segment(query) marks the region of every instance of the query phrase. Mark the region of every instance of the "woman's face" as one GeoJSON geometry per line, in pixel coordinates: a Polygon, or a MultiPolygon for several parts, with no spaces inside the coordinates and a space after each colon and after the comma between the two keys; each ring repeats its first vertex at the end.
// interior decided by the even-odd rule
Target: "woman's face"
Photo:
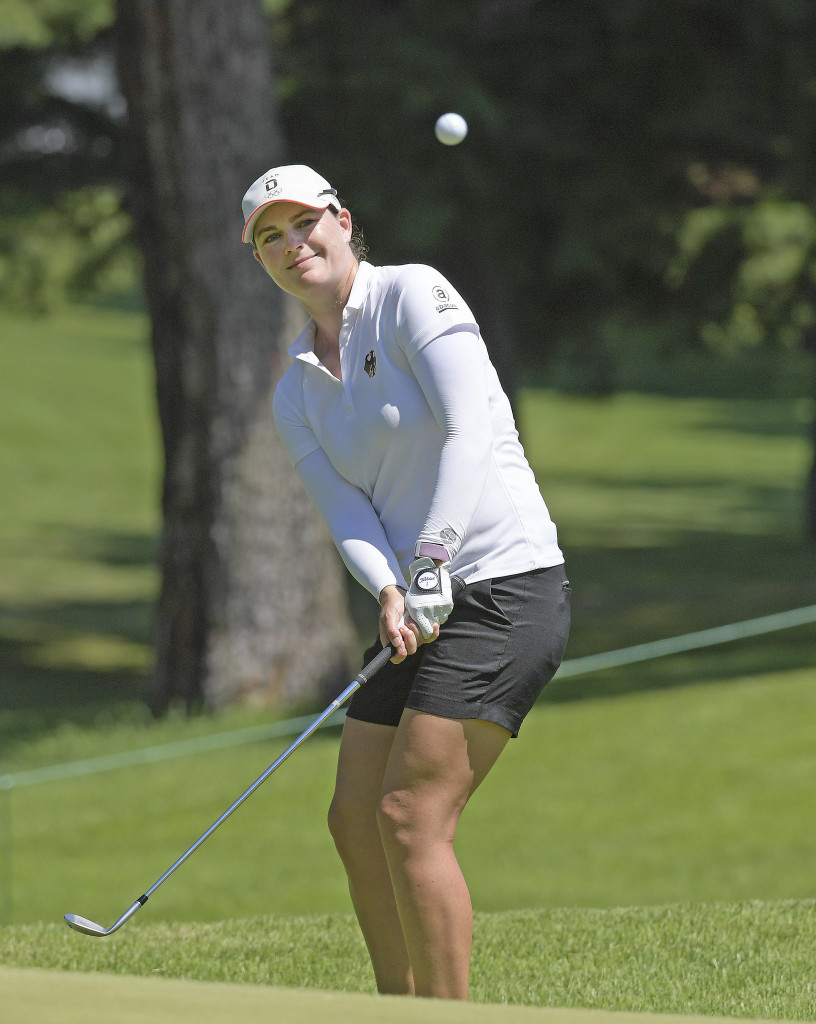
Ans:
{"type": "Polygon", "coordinates": [[[333,290],[341,288],[357,264],[348,243],[352,232],[351,218],[347,210],[343,209],[336,216],[329,210],[316,210],[288,201],[271,203],[260,215],[254,229],[255,257],[279,287],[301,299],[305,299],[317,288],[323,287],[333,290]]]}

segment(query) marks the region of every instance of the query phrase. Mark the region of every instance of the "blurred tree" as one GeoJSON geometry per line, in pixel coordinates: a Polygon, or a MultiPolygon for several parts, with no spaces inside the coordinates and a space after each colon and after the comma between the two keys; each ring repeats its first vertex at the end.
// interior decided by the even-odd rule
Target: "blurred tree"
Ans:
{"type": "MultiPolygon", "coordinates": [[[[303,159],[323,167],[342,188],[366,230],[374,258],[384,263],[426,259],[450,274],[474,306],[495,358],[518,349],[529,368],[547,369],[559,352],[577,386],[604,391],[617,382],[647,383],[642,367],[658,368],[670,354],[689,348],[716,352],[714,324],[726,325],[746,299],[742,261],[754,261],[748,236],[725,230],[694,255],[685,278],[678,273],[678,244],[688,210],[743,207],[774,199],[780,217],[785,202],[798,203],[793,216],[811,206],[816,115],[816,11],[811,4],[766,0],[731,7],[716,0],[674,0],[657,8],[648,0],[481,0],[472,4],[419,0],[297,0],[276,21],[287,135],[303,159]],[[459,110],[471,124],[467,140],[459,147],[441,147],[432,136],[433,120],[446,109],[459,110]]],[[[802,314],[800,270],[782,259],[773,274],[790,299],[754,306],[769,349],[796,334],[802,314]]]]}
{"type": "Polygon", "coordinates": [[[145,294],[151,318],[159,410],[165,453],[161,558],[162,585],[158,603],[154,707],[161,712],[174,700],[217,708],[236,700],[270,703],[306,697],[346,681],[349,625],[339,559],[275,437],[270,396],[285,363],[284,343],[293,335],[292,308],[260,269],[241,240],[240,199],[251,180],[284,157],[261,0],[119,0],[116,25],[119,75],[128,106],[128,163],[133,217],[144,261],[145,294]]]}
{"type": "Polygon", "coordinates": [[[0,13],[0,91],[4,97],[0,109],[0,229],[0,296],[5,303],[36,314],[66,296],[84,296],[100,287],[121,293],[133,290],[136,269],[132,251],[128,246],[129,222],[121,209],[123,178],[119,157],[122,106],[110,51],[110,28],[113,12],[110,0],[49,0],[4,0],[0,13]]]}
{"type": "MultiPolygon", "coordinates": [[[[765,0],[729,5],[716,0],[572,0],[346,0],[266,0],[281,97],[281,115],[292,158],[319,166],[337,185],[368,236],[374,262],[428,261],[449,275],[472,304],[508,390],[513,390],[519,360],[527,379],[599,394],[625,386],[682,392],[692,386],[738,390],[741,367],[785,365],[815,313],[810,284],[816,275],[816,76],[816,6],[806,0],[765,0]],[[465,115],[471,130],[462,146],[441,147],[432,136],[433,121],[447,109],[465,115]],[[701,369],[690,382],[677,375],[684,363],[701,369]]],[[[72,238],[88,238],[96,255],[79,274],[63,259],[77,289],[101,280],[107,258],[122,254],[121,220],[88,234],[88,210],[103,208],[121,185],[121,123],[108,110],[53,94],[45,71],[61,53],[87,55],[105,47],[111,0],[5,0],[13,15],[1,40],[0,82],[8,102],[0,110],[0,220],[4,229],[0,251],[0,291],[48,299],[43,283],[56,250],[54,210],[72,238]],[[25,230],[44,202],[52,204],[44,231],[25,230]],[[71,145],[51,152],[61,129],[71,145]]],[[[766,374],[754,373],[754,394],[768,386],[766,374]]]]}
{"type": "MultiPolygon", "coordinates": [[[[321,167],[342,186],[381,263],[420,259],[436,263],[458,283],[476,309],[497,362],[511,366],[516,349],[527,367],[549,368],[556,353],[569,372],[557,382],[606,390],[620,380],[635,385],[637,367],[657,367],[673,352],[689,348],[716,353],[718,342],[755,345],[751,320],[761,328],[763,348],[784,347],[802,326],[801,273],[780,283],[791,299],[778,303],[764,287],[748,297],[742,263],[753,258],[751,237],[730,217],[710,219],[707,240],[689,258],[687,218],[705,210],[738,211],[772,201],[777,219],[814,211],[816,8],[803,0],[763,0],[729,7],[718,0],[673,0],[657,8],[648,0],[476,0],[471,4],[448,0],[266,0],[276,45],[285,133],[296,156],[321,167]],[[444,109],[459,109],[472,126],[465,144],[447,149],[433,139],[432,122],[444,109]]],[[[120,130],[108,107],[54,94],[54,61],[64,56],[104,56],[111,0],[5,0],[0,130],[6,198],[23,217],[71,189],[121,181],[120,130]]],[[[36,282],[47,252],[21,261],[22,240],[7,263],[13,280],[36,282]]],[[[116,253],[107,236],[99,252],[116,253]]],[[[791,267],[783,258],[773,275],[791,267]]]]}

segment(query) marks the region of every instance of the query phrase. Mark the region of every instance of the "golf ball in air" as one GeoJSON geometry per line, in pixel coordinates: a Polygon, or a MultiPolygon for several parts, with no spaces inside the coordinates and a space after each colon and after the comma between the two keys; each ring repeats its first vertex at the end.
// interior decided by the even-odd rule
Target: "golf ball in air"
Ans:
{"type": "Polygon", "coordinates": [[[440,116],[436,122],[435,129],[436,139],[445,145],[455,145],[463,141],[469,129],[464,118],[457,113],[449,112],[440,116]]]}

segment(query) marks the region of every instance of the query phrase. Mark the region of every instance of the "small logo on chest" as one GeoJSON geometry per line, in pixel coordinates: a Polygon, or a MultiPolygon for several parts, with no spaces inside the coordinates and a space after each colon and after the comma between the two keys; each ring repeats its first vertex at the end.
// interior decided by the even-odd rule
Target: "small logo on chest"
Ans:
{"type": "Polygon", "coordinates": [[[372,378],[376,375],[376,366],[377,362],[374,350],[371,350],[366,356],[364,364],[364,369],[367,375],[372,378]]]}

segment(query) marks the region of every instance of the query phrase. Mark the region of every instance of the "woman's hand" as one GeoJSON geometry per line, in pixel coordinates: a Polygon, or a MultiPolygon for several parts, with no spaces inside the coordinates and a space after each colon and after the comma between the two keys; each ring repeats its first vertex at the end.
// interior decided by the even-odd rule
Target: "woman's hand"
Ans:
{"type": "Polygon", "coordinates": [[[379,596],[381,611],[379,619],[380,640],[385,648],[391,643],[396,653],[390,660],[397,665],[410,655],[415,654],[419,646],[424,642],[431,642],[439,636],[439,626],[435,624],[433,635],[424,641],[419,627],[407,613],[405,605],[405,589],[393,584],[384,588],[379,596]]]}

